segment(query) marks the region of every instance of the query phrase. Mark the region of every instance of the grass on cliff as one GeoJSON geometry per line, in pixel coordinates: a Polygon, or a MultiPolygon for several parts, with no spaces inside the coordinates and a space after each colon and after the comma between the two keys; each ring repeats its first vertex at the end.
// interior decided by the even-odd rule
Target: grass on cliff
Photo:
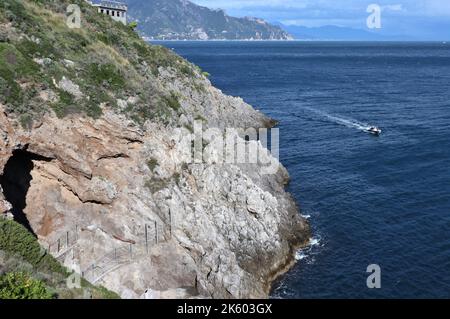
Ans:
{"type": "Polygon", "coordinates": [[[158,86],[158,80],[163,69],[170,69],[182,78],[188,78],[193,87],[199,87],[199,82],[195,80],[202,77],[199,69],[164,47],[146,44],[131,28],[113,20],[107,16],[100,14],[83,0],[1,0],[0,8],[0,102],[6,105],[8,111],[24,118],[26,124],[45,112],[52,110],[60,117],[75,113],[86,114],[94,118],[102,115],[102,107],[117,108],[117,99],[127,100],[130,96],[137,97],[137,102],[129,105],[120,111],[140,123],[148,119],[168,122],[180,112],[178,100],[158,86]],[[66,9],[69,4],[78,4],[81,9],[81,29],[70,29],[66,24],[66,9]],[[58,85],[64,76],[78,86],[83,96],[77,99],[58,85]],[[55,92],[56,100],[44,100],[41,91],[55,92]]]}
{"type": "Polygon", "coordinates": [[[102,287],[93,286],[85,280],[81,280],[81,288],[76,289],[67,287],[67,278],[72,274],[41,247],[35,237],[24,227],[16,222],[0,218],[0,298],[10,298],[17,299],[30,298],[34,299],[49,298],[80,298],[88,296],[95,299],[112,299],[119,298],[118,295],[102,287]]]}
{"type": "Polygon", "coordinates": [[[38,65],[25,56],[11,44],[7,43],[0,43],[0,102],[10,106],[20,114],[26,113],[29,109],[25,102],[31,99],[37,92],[40,80],[42,82],[42,75],[39,69],[38,65]],[[30,85],[26,86],[25,83],[33,83],[30,85]]]}

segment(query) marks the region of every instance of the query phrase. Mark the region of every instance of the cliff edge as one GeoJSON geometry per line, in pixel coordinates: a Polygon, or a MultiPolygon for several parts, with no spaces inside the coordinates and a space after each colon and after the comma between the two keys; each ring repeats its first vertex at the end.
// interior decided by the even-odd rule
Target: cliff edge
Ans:
{"type": "Polygon", "coordinates": [[[267,128],[275,123],[239,98],[227,96],[213,86],[201,70],[165,48],[146,44],[130,29],[99,14],[83,1],[35,1],[3,0],[0,8],[0,213],[14,218],[26,226],[38,238],[41,245],[68,267],[77,271],[91,282],[101,284],[127,298],[182,298],[186,297],[247,298],[267,297],[270,283],[280,271],[292,262],[295,249],[309,241],[309,226],[301,217],[294,201],[284,188],[289,179],[286,169],[268,153],[260,142],[236,136],[236,143],[240,141],[262,154],[265,163],[223,163],[220,159],[221,147],[217,142],[228,128],[267,128]],[[203,130],[214,129],[214,134],[204,138],[199,150],[208,155],[208,160],[192,161],[192,149],[199,122],[203,130]],[[69,29],[66,23],[66,9],[71,2],[81,7],[81,28],[69,29]],[[275,172],[269,174],[264,170],[267,163],[279,165],[275,172]]]}

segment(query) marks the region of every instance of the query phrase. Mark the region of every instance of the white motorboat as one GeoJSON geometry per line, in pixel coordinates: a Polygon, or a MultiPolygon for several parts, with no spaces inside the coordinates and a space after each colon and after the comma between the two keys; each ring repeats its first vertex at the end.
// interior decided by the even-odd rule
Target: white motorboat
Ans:
{"type": "Polygon", "coordinates": [[[366,132],[367,132],[374,135],[379,136],[382,132],[382,130],[380,128],[376,127],[371,127],[367,129],[366,128],[366,132]]]}

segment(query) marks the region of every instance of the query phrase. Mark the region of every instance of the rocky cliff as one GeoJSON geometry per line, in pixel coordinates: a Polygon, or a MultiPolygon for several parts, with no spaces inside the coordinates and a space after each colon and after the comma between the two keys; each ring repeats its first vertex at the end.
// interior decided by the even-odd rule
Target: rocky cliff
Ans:
{"type": "Polygon", "coordinates": [[[165,49],[145,44],[130,29],[98,14],[83,1],[76,1],[83,10],[82,29],[68,29],[65,23],[66,6],[74,1],[31,1],[5,0],[0,6],[0,213],[12,216],[30,229],[49,252],[90,281],[101,284],[125,297],[136,298],[144,295],[149,298],[192,297],[237,298],[266,297],[272,279],[292,262],[295,249],[309,241],[309,227],[300,216],[294,201],[283,189],[289,178],[287,172],[259,141],[235,138],[259,153],[265,160],[252,164],[236,163],[225,164],[220,161],[221,149],[216,142],[227,128],[260,128],[273,126],[274,122],[238,98],[229,97],[213,87],[200,69],[165,49]],[[192,162],[192,146],[196,132],[195,123],[202,123],[204,130],[214,128],[216,133],[205,138],[200,148],[209,158],[192,162]],[[264,167],[275,163],[279,169],[268,175],[264,167]]]}
{"type": "Polygon", "coordinates": [[[140,31],[146,36],[152,39],[165,40],[293,40],[292,36],[279,27],[271,24],[261,19],[250,17],[238,18],[227,15],[223,10],[217,9],[212,9],[198,5],[186,0],[125,0],[129,5],[129,18],[138,21],[140,31]]]}

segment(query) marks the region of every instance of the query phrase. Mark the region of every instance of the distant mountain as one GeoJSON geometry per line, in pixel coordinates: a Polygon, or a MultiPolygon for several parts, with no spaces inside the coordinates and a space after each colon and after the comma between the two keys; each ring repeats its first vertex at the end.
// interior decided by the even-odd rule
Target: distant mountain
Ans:
{"type": "Polygon", "coordinates": [[[138,29],[144,35],[152,39],[165,40],[211,40],[215,39],[219,40],[289,40],[293,38],[278,26],[272,25],[261,19],[248,17],[242,18],[229,17],[223,10],[218,9],[216,10],[200,6],[186,0],[124,0],[129,6],[129,14],[130,20],[134,20],[138,22],[138,29]]]}
{"type": "Polygon", "coordinates": [[[295,39],[302,40],[317,40],[350,41],[384,41],[407,40],[404,36],[393,36],[384,34],[380,32],[360,29],[356,29],[336,26],[325,26],[312,28],[303,26],[287,26],[280,23],[278,25],[294,36],[295,39]]]}

